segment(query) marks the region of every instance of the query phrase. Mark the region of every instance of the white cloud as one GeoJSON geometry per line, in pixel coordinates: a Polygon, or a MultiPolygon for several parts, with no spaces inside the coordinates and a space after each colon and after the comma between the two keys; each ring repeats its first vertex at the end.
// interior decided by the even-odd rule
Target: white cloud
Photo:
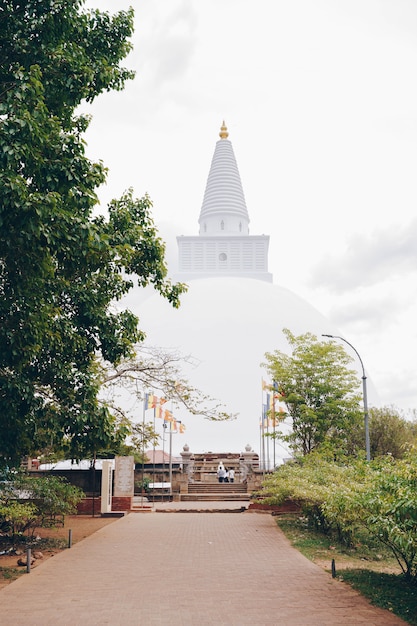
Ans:
{"type": "Polygon", "coordinates": [[[324,256],[311,273],[312,283],[327,288],[336,293],[341,293],[355,288],[373,285],[379,283],[384,284],[390,279],[410,273],[410,280],[417,274],[417,218],[406,224],[392,224],[387,228],[379,228],[370,233],[360,233],[351,234],[347,243],[347,248],[341,256],[324,256]]]}
{"type": "MultiPolygon", "coordinates": [[[[139,73],[144,75],[144,86],[162,93],[186,76],[192,64],[196,46],[196,14],[188,2],[173,2],[165,6],[165,11],[157,10],[156,14],[151,16],[149,22],[139,27],[139,32],[143,34],[141,50],[136,52],[139,73]]],[[[161,9],[161,4],[157,8],[161,9]]]]}
{"type": "MultiPolygon", "coordinates": [[[[276,282],[303,296],[329,317],[360,352],[384,402],[417,406],[417,387],[413,390],[415,375],[417,296],[417,188],[414,181],[417,168],[417,83],[414,79],[417,56],[415,29],[417,6],[414,0],[314,0],[262,0],[256,4],[250,0],[142,0],[136,4],[134,51],[127,62],[138,71],[136,78],[122,93],[102,95],[91,109],[94,117],[87,138],[89,155],[102,159],[109,168],[108,184],[99,191],[103,204],[131,185],[138,196],[148,191],[154,202],[153,216],[168,244],[168,263],[174,273],[176,265],[176,235],[198,233],[197,222],[214,146],[221,121],[226,119],[238,164],[251,220],[250,233],[270,235],[270,269],[276,282]]],[[[88,0],[89,5],[113,11],[129,7],[129,0],[88,0]]]]}

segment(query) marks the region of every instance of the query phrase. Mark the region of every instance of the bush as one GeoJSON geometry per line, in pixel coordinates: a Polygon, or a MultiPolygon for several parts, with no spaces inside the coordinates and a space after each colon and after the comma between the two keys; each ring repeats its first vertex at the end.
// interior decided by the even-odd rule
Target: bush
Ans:
{"type": "Polygon", "coordinates": [[[417,452],[410,452],[402,459],[394,459],[390,456],[380,458],[369,463],[362,460],[352,459],[337,463],[318,453],[312,453],[298,461],[281,467],[264,481],[260,494],[268,504],[281,504],[285,499],[298,501],[311,526],[325,533],[336,532],[339,540],[347,545],[366,540],[370,546],[375,544],[375,539],[391,550],[398,562],[407,580],[417,581],[417,452]]]}
{"type": "Polygon", "coordinates": [[[14,502],[10,502],[6,505],[0,505],[0,530],[3,535],[12,539],[19,535],[23,534],[37,522],[38,518],[37,510],[35,505],[31,503],[24,503],[14,502]]]}
{"type": "Polygon", "coordinates": [[[358,505],[363,514],[363,523],[368,530],[393,552],[407,580],[417,580],[417,453],[406,454],[403,459],[395,460],[389,457],[376,463],[371,469],[373,473],[373,479],[370,489],[359,496],[358,505]]]}
{"type": "Polygon", "coordinates": [[[81,500],[84,494],[80,489],[70,484],[62,477],[47,476],[38,478],[32,478],[21,473],[12,477],[10,481],[0,483],[0,531],[7,537],[12,540],[26,532],[34,533],[37,528],[47,525],[53,525],[57,523],[57,519],[69,514],[76,512],[77,503],[81,500]]]}

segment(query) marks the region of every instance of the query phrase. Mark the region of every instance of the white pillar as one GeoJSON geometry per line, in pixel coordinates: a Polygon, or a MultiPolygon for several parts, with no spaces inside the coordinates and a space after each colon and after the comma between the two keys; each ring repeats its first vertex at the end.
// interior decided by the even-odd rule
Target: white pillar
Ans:
{"type": "Polygon", "coordinates": [[[101,513],[107,513],[111,512],[112,508],[112,462],[107,460],[102,460],[102,471],[101,494],[101,513]]]}

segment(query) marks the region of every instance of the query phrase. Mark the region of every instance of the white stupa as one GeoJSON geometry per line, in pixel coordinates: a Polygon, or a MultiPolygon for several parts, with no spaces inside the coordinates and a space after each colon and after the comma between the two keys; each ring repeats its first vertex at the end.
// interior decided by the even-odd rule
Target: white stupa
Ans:
{"type": "MultiPolygon", "coordinates": [[[[173,448],[176,454],[188,443],[191,452],[242,452],[248,444],[261,455],[264,445],[261,438],[260,423],[265,396],[261,379],[268,380],[267,373],[261,366],[266,352],[289,349],[281,329],[288,328],[295,334],[310,332],[318,334],[337,332],[326,318],[306,302],[288,290],[273,284],[268,268],[268,254],[269,236],[249,235],[249,216],[232,145],[223,121],[212,161],[199,219],[199,236],[178,236],[180,274],[174,278],[188,283],[190,289],[181,299],[181,307],[176,311],[157,294],[140,301],[141,296],[133,291],[128,300],[127,305],[139,315],[141,327],[146,333],[148,345],[176,349],[184,355],[192,355],[194,364],[185,373],[192,384],[224,404],[226,411],[239,414],[236,420],[228,422],[213,422],[179,411],[176,417],[186,425],[186,434],[174,437],[173,448]]],[[[276,461],[289,456],[285,446],[269,444],[269,454],[276,461]]]]}

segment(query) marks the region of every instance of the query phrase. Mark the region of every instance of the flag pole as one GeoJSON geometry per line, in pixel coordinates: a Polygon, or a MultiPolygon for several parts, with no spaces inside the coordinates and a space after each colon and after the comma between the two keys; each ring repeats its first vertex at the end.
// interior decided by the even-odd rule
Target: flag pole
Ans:
{"type": "Polygon", "coordinates": [[[262,415],[259,424],[259,447],[260,453],[259,451],[260,470],[262,467],[263,460],[262,456],[262,415]]]}
{"type": "Polygon", "coordinates": [[[265,423],[264,405],[262,405],[262,424],[261,428],[262,436],[262,464],[263,474],[265,474],[265,426],[264,421],[265,423]]]}
{"type": "Polygon", "coordinates": [[[141,484],[142,482],[141,489],[141,505],[143,508],[143,501],[144,481],[144,470],[145,456],[144,443],[145,421],[145,414],[147,402],[148,395],[146,392],[144,395],[143,406],[142,429],[142,471],[141,484]]]}
{"type": "MultiPolygon", "coordinates": [[[[163,452],[163,481],[165,484],[165,444],[166,424],[165,419],[163,416],[163,422],[162,427],[163,425],[163,432],[162,430],[163,436],[162,434],[163,452]]],[[[164,495],[162,497],[163,501],[165,500],[164,495]]]]}
{"type": "Polygon", "coordinates": [[[273,429],[273,468],[275,471],[276,463],[276,425],[275,404],[275,396],[273,391],[272,400],[272,407],[273,429]]]}
{"type": "Polygon", "coordinates": [[[264,382],[262,377],[261,382],[261,409],[260,432],[260,466],[264,474],[264,406],[263,402],[264,382]]]}
{"type": "Polygon", "coordinates": [[[267,423],[266,421],[267,442],[267,469],[269,472],[270,468],[270,441],[269,434],[270,406],[270,394],[267,393],[267,408],[266,417],[267,423]]]}
{"type": "MultiPolygon", "coordinates": [[[[152,502],[155,503],[155,472],[156,468],[155,459],[156,446],[155,442],[155,438],[154,437],[153,446],[153,487],[154,485],[152,492],[152,502]]],[[[153,415],[153,426],[154,434],[156,431],[156,407],[154,404],[153,415]]]]}
{"type": "Polygon", "coordinates": [[[169,441],[169,480],[170,486],[169,491],[170,499],[171,501],[172,491],[172,423],[170,420],[170,425],[169,436],[170,434],[169,441]]]}

